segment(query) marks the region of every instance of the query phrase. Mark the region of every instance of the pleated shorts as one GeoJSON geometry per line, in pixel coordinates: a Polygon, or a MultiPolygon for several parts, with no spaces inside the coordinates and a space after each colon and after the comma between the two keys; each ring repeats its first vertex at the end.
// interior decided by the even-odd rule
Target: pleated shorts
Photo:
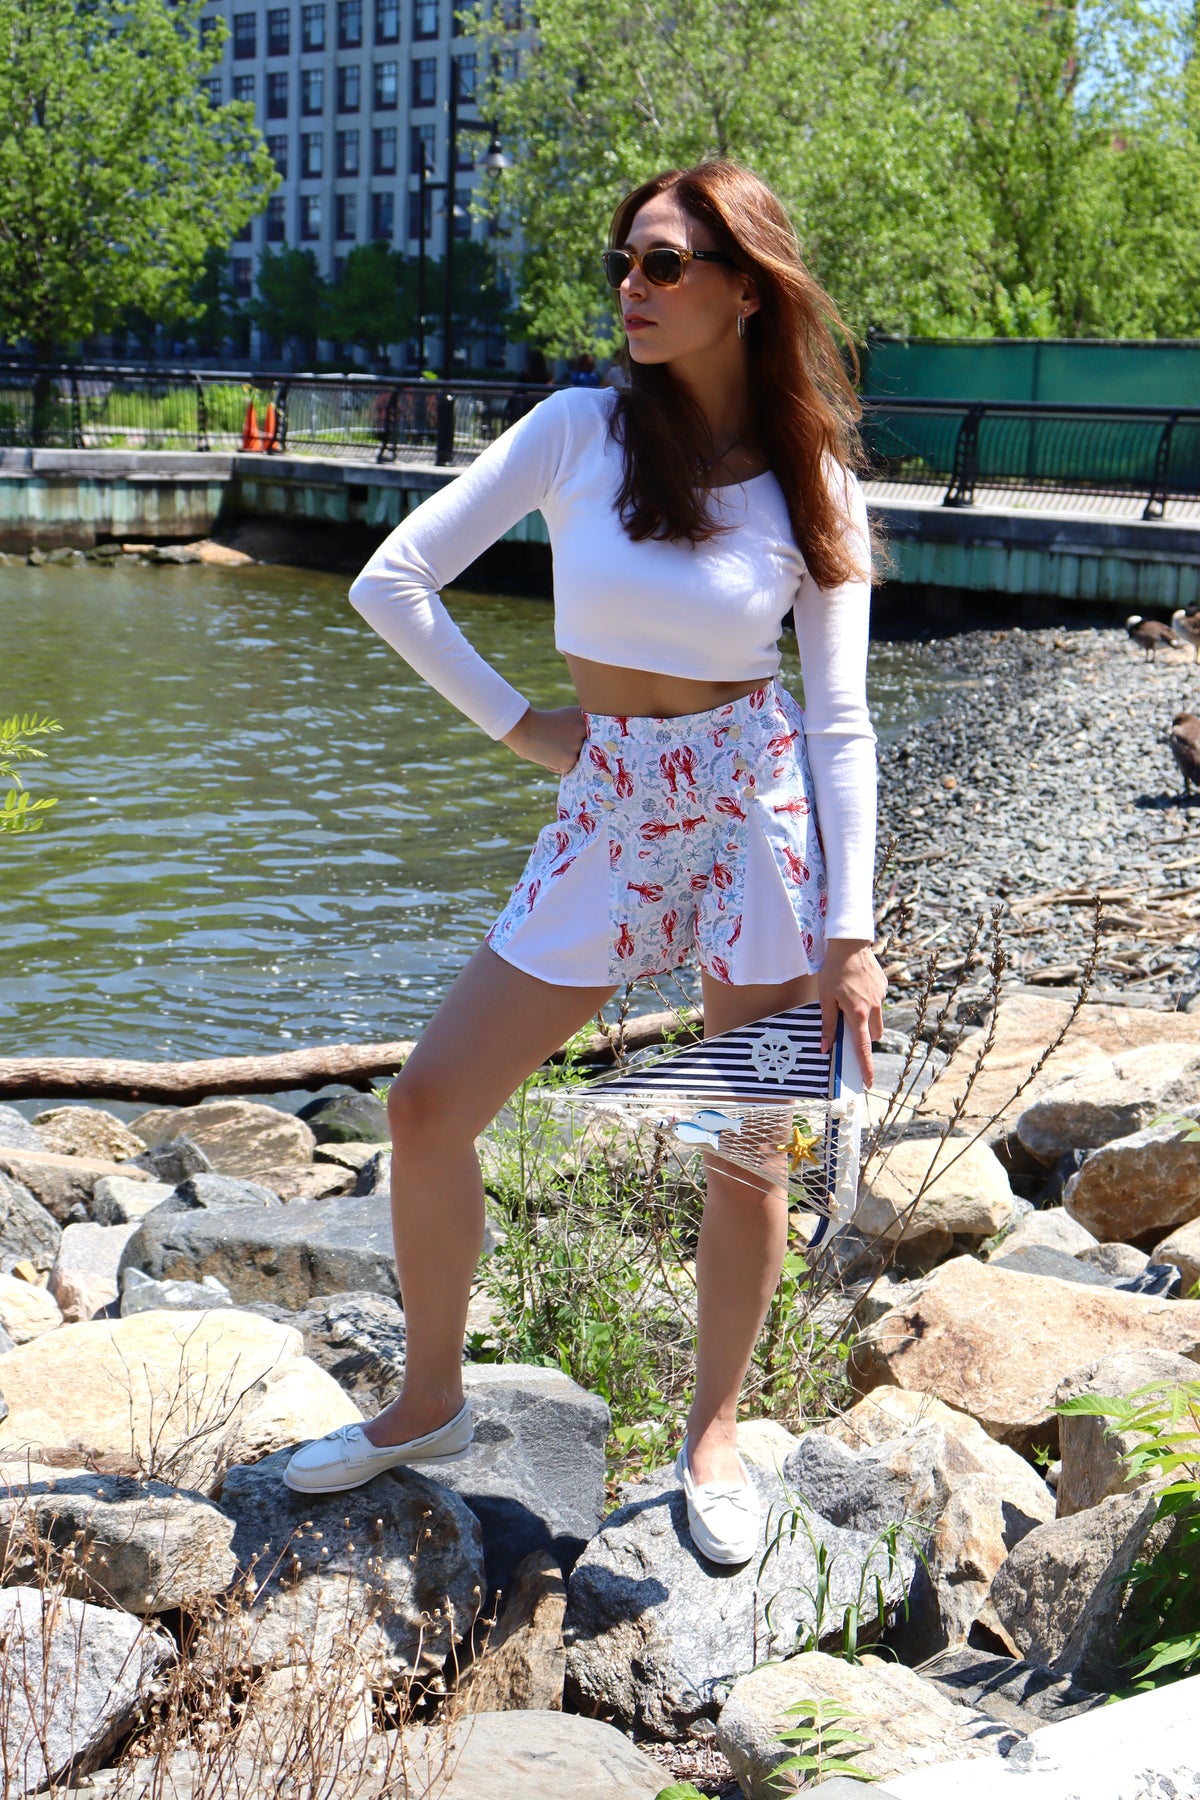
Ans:
{"type": "Polygon", "coordinates": [[[783,981],[817,971],[825,954],[826,872],[800,706],[773,677],[747,696],[706,711],[672,718],[585,714],[587,735],[576,764],[560,781],[556,819],[543,828],[511,897],[485,939],[509,963],[550,984],[579,986],[617,985],[674,970],[694,954],[700,968],[724,984],[743,985],[783,981]]]}

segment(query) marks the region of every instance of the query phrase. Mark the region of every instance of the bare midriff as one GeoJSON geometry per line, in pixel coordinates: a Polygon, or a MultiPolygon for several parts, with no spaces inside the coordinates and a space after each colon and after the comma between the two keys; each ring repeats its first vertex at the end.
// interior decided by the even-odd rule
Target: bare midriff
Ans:
{"type": "Polygon", "coordinates": [[[767,677],[737,682],[711,682],[610,665],[566,654],[565,657],[582,710],[604,715],[671,717],[706,711],[748,695],[763,684],[767,677]]]}

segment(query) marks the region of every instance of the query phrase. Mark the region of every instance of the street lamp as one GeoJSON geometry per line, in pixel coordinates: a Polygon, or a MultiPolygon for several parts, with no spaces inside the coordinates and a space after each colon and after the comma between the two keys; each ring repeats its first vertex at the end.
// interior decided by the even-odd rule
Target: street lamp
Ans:
{"type": "Polygon", "coordinates": [[[448,105],[448,166],[445,252],[442,331],[442,380],[451,381],[453,373],[453,345],[452,300],[454,241],[454,183],[457,161],[457,139],[459,129],[490,132],[490,142],[481,167],[493,173],[512,166],[501,146],[495,123],[459,119],[459,59],[453,56],[450,60],[450,75],[448,105]]]}

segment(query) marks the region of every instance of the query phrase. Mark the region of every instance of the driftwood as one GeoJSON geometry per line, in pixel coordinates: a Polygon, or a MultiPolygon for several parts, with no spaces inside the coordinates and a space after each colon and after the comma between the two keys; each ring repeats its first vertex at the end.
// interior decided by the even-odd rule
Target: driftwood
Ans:
{"type": "MultiPolygon", "coordinates": [[[[182,1062],[146,1062],[104,1058],[0,1057],[0,1099],[107,1099],[185,1104],[196,1103],[208,1096],[316,1089],[335,1082],[366,1089],[396,1073],[415,1046],[411,1039],[372,1045],[335,1044],[273,1055],[217,1058],[182,1062]]],[[[700,1013],[688,1008],[681,1012],[660,1012],[624,1021],[624,1049],[631,1051],[661,1043],[666,1032],[687,1024],[699,1035],[700,1013]]],[[[614,1031],[596,1031],[581,1053],[586,1061],[601,1064],[614,1061],[614,1031]]],[[[561,1050],[550,1061],[561,1060],[561,1050]]]]}

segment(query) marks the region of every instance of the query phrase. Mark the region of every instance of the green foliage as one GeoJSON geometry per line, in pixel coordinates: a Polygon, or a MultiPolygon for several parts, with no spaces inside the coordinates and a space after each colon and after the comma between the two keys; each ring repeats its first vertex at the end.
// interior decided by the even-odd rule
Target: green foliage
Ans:
{"type": "Polygon", "coordinates": [[[223,24],[202,47],[198,28],[203,0],[8,0],[0,2],[0,330],[10,340],[28,337],[43,356],[106,327],[133,306],[153,320],[178,317],[211,249],[228,245],[244,223],[261,210],[278,180],[248,103],[209,108],[197,91],[200,80],[220,60],[223,24]]]}
{"type": "MultiPolygon", "coordinates": [[[[617,309],[599,277],[597,258],[613,207],[624,192],[657,171],[722,154],[743,160],[774,185],[797,222],[806,255],[853,328],[936,334],[1186,335],[1200,329],[1200,31],[1193,9],[1155,7],[1149,0],[1098,0],[1084,10],[1058,1],[1031,9],[1027,0],[921,0],[900,10],[889,0],[807,0],[802,11],[763,0],[683,0],[667,9],[636,0],[615,14],[602,0],[541,0],[536,45],[522,47],[518,79],[496,81],[480,103],[497,116],[514,164],[477,204],[519,219],[523,236],[522,308],[530,330],[549,351],[611,350],[620,341],[617,309]]],[[[472,27],[489,49],[508,50],[508,35],[494,17],[472,27]]]]}
{"type": "Polygon", "coordinates": [[[785,1500],[771,1507],[766,1547],[758,1569],[761,1588],[772,1560],[786,1544],[791,1545],[799,1535],[808,1541],[815,1566],[815,1578],[811,1584],[789,1585],[774,1592],[764,1606],[767,1623],[770,1628],[784,1595],[797,1594],[809,1601],[812,1613],[810,1624],[799,1632],[789,1655],[824,1649],[835,1630],[841,1638],[836,1653],[849,1662],[860,1662],[859,1650],[864,1618],[873,1602],[873,1617],[880,1629],[898,1612],[908,1617],[908,1598],[902,1582],[898,1598],[893,1591],[894,1578],[902,1572],[901,1545],[906,1544],[924,1561],[922,1546],[905,1521],[890,1522],[877,1533],[865,1557],[844,1548],[831,1552],[820,1532],[823,1522],[802,1495],[792,1493],[784,1482],[785,1500]],[[851,1599],[842,1605],[840,1616],[834,1611],[832,1595],[836,1574],[848,1567],[855,1584],[851,1599]]]}
{"type": "Polygon", "coordinates": [[[1136,1434],[1138,1439],[1122,1453],[1132,1478],[1153,1480],[1157,1489],[1156,1525],[1169,1522],[1169,1529],[1156,1550],[1134,1564],[1126,1583],[1132,1603],[1126,1613],[1122,1649],[1135,1691],[1164,1685],[1200,1672],[1200,1385],[1199,1381],[1177,1384],[1150,1383],[1124,1398],[1086,1393],[1057,1407],[1061,1415],[1110,1417],[1121,1432],[1136,1434]]]}
{"type": "Polygon", "coordinates": [[[282,347],[296,339],[314,359],[319,325],[328,289],[312,251],[284,245],[278,252],[265,246],[260,257],[257,282],[257,297],[246,304],[246,313],[282,347]]]}
{"type": "Polygon", "coordinates": [[[1190,1142],[1200,1142],[1200,1118],[1189,1115],[1164,1113],[1154,1117],[1149,1123],[1152,1127],[1172,1125],[1177,1127],[1177,1141],[1190,1142]]]}
{"type": "Polygon", "coordinates": [[[376,360],[382,361],[386,346],[404,341],[415,331],[417,323],[416,267],[380,241],[357,246],[348,254],[339,280],[323,294],[322,334],[338,343],[363,346],[376,360]]]}
{"type": "Polygon", "coordinates": [[[32,798],[25,789],[16,764],[33,760],[45,760],[47,752],[28,741],[34,737],[60,732],[63,726],[48,717],[40,719],[33,713],[0,719],[0,779],[11,783],[0,808],[0,833],[23,834],[39,830],[44,822],[43,814],[58,803],[54,797],[32,798]]]}
{"type": "Polygon", "coordinates": [[[777,1786],[779,1777],[795,1772],[818,1783],[827,1776],[842,1775],[871,1782],[875,1777],[847,1758],[847,1753],[869,1749],[870,1741],[851,1729],[848,1722],[859,1720],[861,1716],[833,1701],[813,1698],[800,1701],[785,1709],[785,1716],[797,1718],[796,1724],[779,1732],[777,1737],[786,1745],[796,1744],[797,1749],[791,1757],[776,1766],[772,1773],[773,1784],[777,1786]]]}

